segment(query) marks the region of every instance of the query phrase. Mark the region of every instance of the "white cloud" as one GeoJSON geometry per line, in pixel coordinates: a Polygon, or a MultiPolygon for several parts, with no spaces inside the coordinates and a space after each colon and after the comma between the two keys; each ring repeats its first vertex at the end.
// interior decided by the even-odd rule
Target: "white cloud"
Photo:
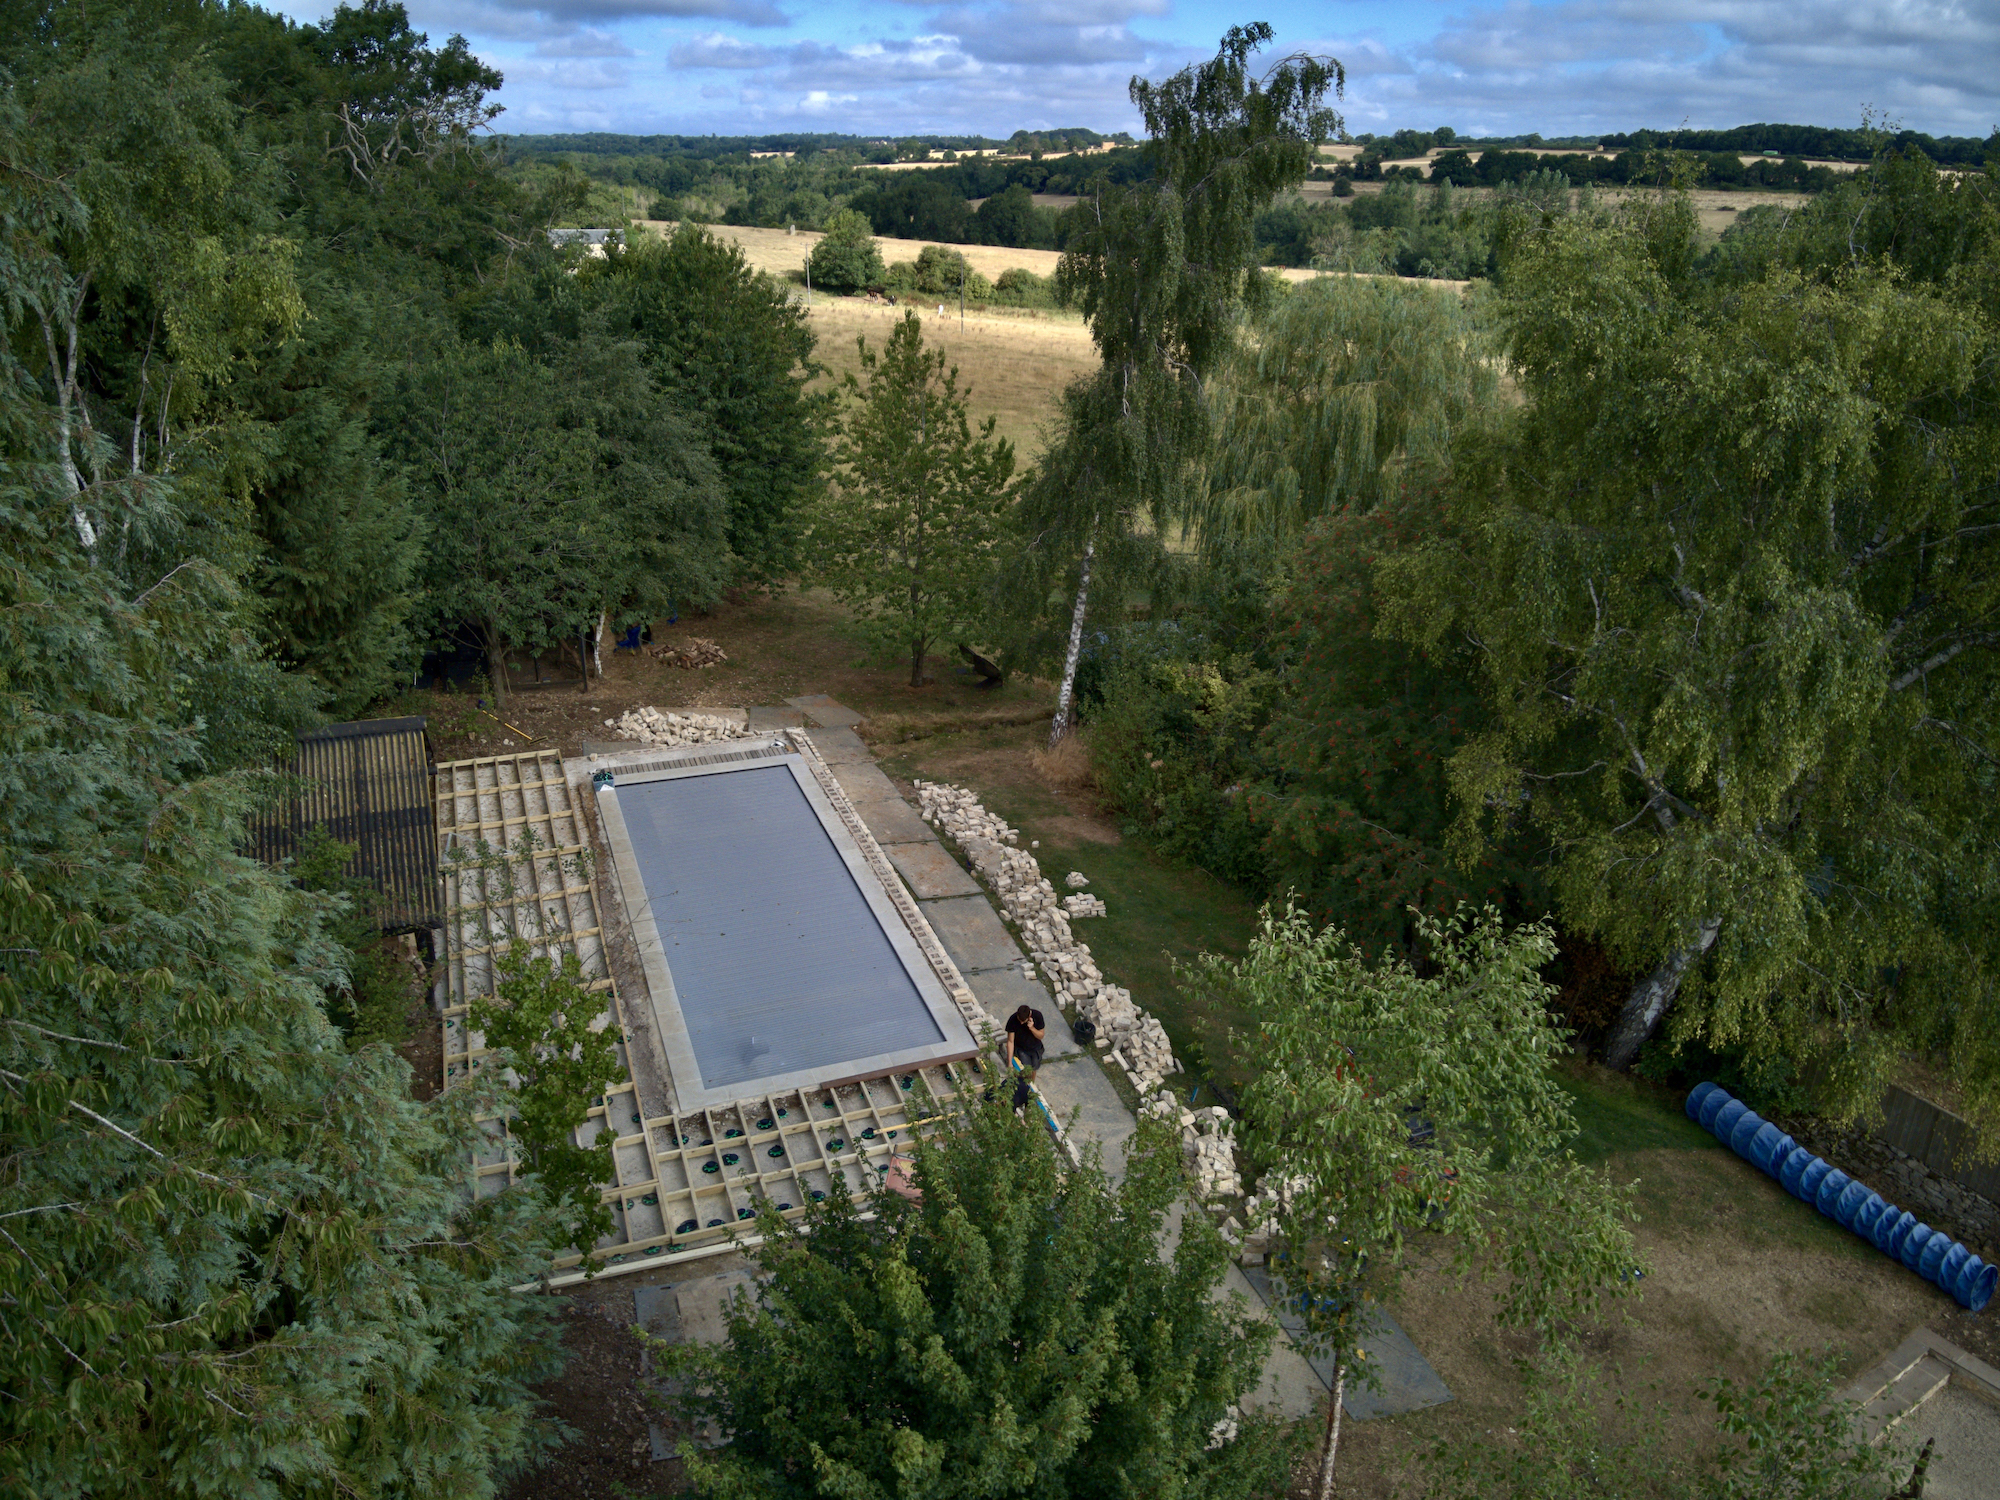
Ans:
{"type": "Polygon", "coordinates": [[[537,56],[567,58],[630,58],[636,55],[626,43],[614,34],[593,28],[583,28],[575,32],[546,39],[539,43],[535,50],[537,56]]]}
{"type": "Polygon", "coordinates": [[[724,33],[711,32],[674,44],[667,55],[671,67],[688,69],[707,68],[753,69],[768,66],[780,58],[778,49],[750,43],[724,33]]]}
{"type": "Polygon", "coordinates": [[[1328,44],[1350,67],[1350,129],[1453,123],[1463,132],[1555,135],[1690,124],[1701,129],[1765,121],[1841,125],[1857,123],[1862,106],[1871,103],[1914,128],[1940,134],[1987,134],[2000,110],[2000,0],[1561,0],[1547,4],[1512,0],[1455,14],[1427,42],[1393,49],[1364,36],[1328,44]]]}
{"type": "Polygon", "coordinates": [[[538,15],[555,24],[583,22],[710,18],[751,26],[784,26],[788,19],[771,0],[483,0],[496,8],[538,15]]]}
{"type": "Polygon", "coordinates": [[[570,60],[548,62],[525,60],[510,64],[505,70],[508,76],[567,90],[585,90],[592,91],[625,88],[630,82],[630,71],[616,61],[570,60]]]}
{"type": "Polygon", "coordinates": [[[844,111],[860,101],[857,94],[836,94],[817,89],[809,91],[798,100],[797,108],[800,113],[811,116],[822,116],[838,110],[844,111]]]}

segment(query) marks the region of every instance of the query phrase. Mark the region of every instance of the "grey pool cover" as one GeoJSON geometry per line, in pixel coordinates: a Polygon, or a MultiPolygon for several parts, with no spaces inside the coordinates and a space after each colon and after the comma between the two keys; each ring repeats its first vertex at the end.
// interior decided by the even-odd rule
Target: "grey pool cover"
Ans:
{"type": "Polygon", "coordinates": [[[768,766],[617,786],[619,805],[705,1089],[939,1044],[944,1036],[806,796],[784,766],[768,766]]]}

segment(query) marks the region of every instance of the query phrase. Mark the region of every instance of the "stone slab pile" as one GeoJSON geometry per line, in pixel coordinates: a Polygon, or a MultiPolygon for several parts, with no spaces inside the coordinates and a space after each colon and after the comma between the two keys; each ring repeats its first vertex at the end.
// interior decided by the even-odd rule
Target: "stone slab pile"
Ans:
{"type": "MultiPolygon", "coordinates": [[[[1226,1108],[1215,1106],[1201,1109],[1179,1108],[1177,1119],[1181,1134],[1183,1155],[1190,1174],[1201,1187],[1205,1198],[1237,1198],[1243,1195],[1243,1182],[1237,1167],[1234,1149],[1234,1123],[1226,1108]]],[[[1243,1226],[1232,1219],[1234,1231],[1231,1238],[1240,1242],[1243,1226]]]]}
{"type": "Polygon", "coordinates": [[[649,744],[673,747],[700,745],[744,737],[746,731],[733,719],[697,713],[685,714],[663,711],[653,707],[640,707],[628,711],[616,719],[607,719],[603,723],[622,737],[649,744]]]}
{"type": "Polygon", "coordinates": [[[1062,909],[1070,920],[1083,918],[1103,917],[1108,915],[1106,905],[1101,898],[1086,894],[1074,894],[1062,899],[1062,909]]]}
{"type": "MultiPolygon", "coordinates": [[[[1073,915],[1104,915],[1104,903],[1096,897],[1074,895],[1061,899],[1030,851],[1020,847],[1019,832],[985,809],[970,791],[952,785],[917,781],[919,809],[925,821],[954,840],[999,899],[1004,914],[1016,924],[1031,957],[1051,983],[1058,1001],[1097,1028],[1096,1044],[1125,1072],[1139,1096],[1166,1101],[1156,1107],[1170,1123],[1183,1112],[1172,1094],[1159,1089],[1164,1078],[1181,1071],[1163,1026],[1134,1003],[1128,989],[1105,982],[1086,945],[1076,940],[1069,927],[1073,915]],[[1080,911],[1072,903],[1091,903],[1080,911]]],[[[1241,1196],[1243,1189],[1228,1128],[1216,1128],[1214,1110],[1199,1112],[1210,1124],[1194,1133],[1204,1144],[1188,1148],[1190,1171],[1206,1198],[1241,1196]]],[[[1071,871],[1064,882],[1075,890],[1089,883],[1081,872],[1071,871]]]]}

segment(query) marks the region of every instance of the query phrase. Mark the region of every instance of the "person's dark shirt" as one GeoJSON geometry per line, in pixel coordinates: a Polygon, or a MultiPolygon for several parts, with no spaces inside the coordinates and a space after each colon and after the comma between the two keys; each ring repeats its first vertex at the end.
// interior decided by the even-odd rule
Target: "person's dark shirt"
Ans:
{"type": "Polygon", "coordinates": [[[1035,1030],[1044,1029],[1046,1024],[1041,1012],[1036,1010],[1031,1013],[1033,1030],[1023,1023],[1018,1016],[1010,1016],[1006,1024],[1006,1031],[1013,1040],[1016,1047],[1037,1046],[1041,1045],[1041,1039],[1035,1035],[1035,1030]]]}

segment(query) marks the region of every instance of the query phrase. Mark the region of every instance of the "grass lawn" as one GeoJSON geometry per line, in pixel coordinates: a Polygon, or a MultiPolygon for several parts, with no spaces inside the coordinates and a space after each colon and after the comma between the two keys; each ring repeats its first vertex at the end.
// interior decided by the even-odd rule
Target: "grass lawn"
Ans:
{"type": "Polygon", "coordinates": [[[1188,1089],[1212,1075],[1236,1087],[1251,1075],[1231,1045],[1230,1030],[1248,1024],[1245,1015],[1199,1007],[1183,992],[1172,968],[1205,952],[1241,955],[1255,924],[1256,906],[1243,892],[1198,869],[1164,863],[1143,841],[1123,837],[1087,796],[1055,790],[1033,772],[1029,753],[1043,742],[1047,724],[1039,722],[934,735],[912,744],[884,746],[879,760],[892,776],[953,782],[975,791],[987,808],[1020,830],[1024,845],[1032,841],[1044,875],[1064,895],[1067,873],[1079,870],[1108,908],[1107,918],[1077,921],[1072,928],[1109,980],[1131,990],[1137,1003],[1160,1019],[1190,1075],[1181,1083],[1188,1089]]]}

